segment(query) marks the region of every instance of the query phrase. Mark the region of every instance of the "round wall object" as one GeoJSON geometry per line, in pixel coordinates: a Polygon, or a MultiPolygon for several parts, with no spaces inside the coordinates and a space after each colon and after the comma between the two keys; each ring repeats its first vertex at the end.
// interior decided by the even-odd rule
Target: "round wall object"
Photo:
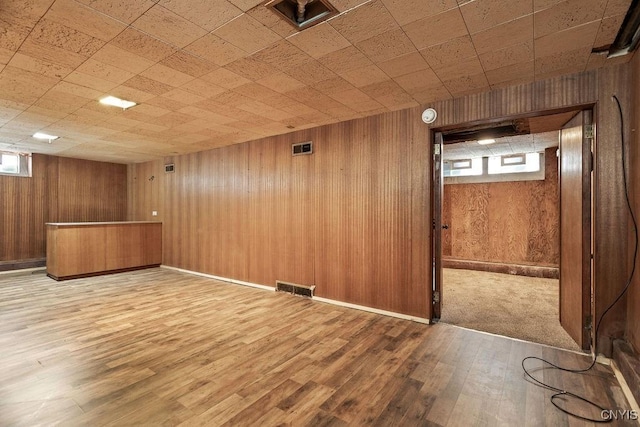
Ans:
{"type": "Polygon", "coordinates": [[[429,124],[433,123],[436,119],[437,117],[437,113],[435,109],[431,108],[427,108],[422,114],[422,119],[425,123],[429,124]]]}

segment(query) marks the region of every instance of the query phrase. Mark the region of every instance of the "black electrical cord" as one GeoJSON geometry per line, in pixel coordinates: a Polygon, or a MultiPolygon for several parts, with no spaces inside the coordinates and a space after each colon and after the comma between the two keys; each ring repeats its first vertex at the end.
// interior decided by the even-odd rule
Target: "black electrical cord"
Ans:
{"type": "MultiPolygon", "coordinates": [[[[521,365],[525,374],[538,385],[556,393],[551,396],[550,400],[552,404],[562,412],[580,419],[596,423],[608,423],[613,421],[613,417],[604,417],[601,419],[591,419],[571,412],[559,405],[555,400],[565,397],[576,399],[586,403],[591,406],[599,409],[604,412],[608,410],[590,400],[576,394],[550,385],[535,378],[525,366],[525,360],[537,360],[551,367],[551,368],[570,373],[583,373],[589,371],[595,366],[596,360],[595,350],[592,354],[593,359],[591,363],[587,368],[581,369],[570,369],[561,367],[546,360],[538,357],[533,356],[525,357],[522,361],[521,365]]],[[[616,95],[612,96],[617,105],[620,121],[621,160],[622,164],[624,190],[627,207],[627,209],[632,221],[635,241],[634,248],[633,265],[627,281],[624,287],[617,297],[606,309],[601,315],[596,326],[595,337],[597,337],[599,329],[605,316],[618,302],[627,292],[632,282],[635,273],[639,242],[638,235],[638,226],[629,195],[624,138],[624,121],[622,109],[620,102],[616,95]]]]}

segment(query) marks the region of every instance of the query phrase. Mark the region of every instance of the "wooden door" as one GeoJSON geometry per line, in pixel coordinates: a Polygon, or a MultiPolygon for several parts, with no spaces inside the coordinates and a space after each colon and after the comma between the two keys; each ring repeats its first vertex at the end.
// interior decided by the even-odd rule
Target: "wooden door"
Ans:
{"type": "Polygon", "coordinates": [[[441,316],[442,286],[442,202],[443,186],[442,163],[441,156],[443,145],[443,134],[436,131],[433,149],[433,217],[432,227],[433,237],[433,254],[432,267],[433,271],[432,296],[432,320],[438,320],[441,316]]]}
{"type": "Polygon", "coordinates": [[[591,112],[580,113],[561,129],[559,166],[560,192],[560,302],[559,308],[561,325],[582,349],[589,349],[591,342],[590,318],[591,278],[591,140],[585,132],[585,126],[591,125],[591,112]]]}

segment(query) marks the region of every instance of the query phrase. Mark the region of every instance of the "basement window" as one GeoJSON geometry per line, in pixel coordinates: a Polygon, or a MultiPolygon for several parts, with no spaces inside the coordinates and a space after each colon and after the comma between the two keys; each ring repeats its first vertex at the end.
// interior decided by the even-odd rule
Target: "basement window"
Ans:
{"type": "Polygon", "coordinates": [[[517,173],[536,172],[540,171],[540,165],[541,153],[527,153],[523,154],[498,156],[492,156],[488,158],[488,174],[504,174],[517,173]]]}
{"type": "Polygon", "coordinates": [[[461,159],[444,161],[443,170],[443,174],[445,177],[468,176],[476,176],[483,175],[482,158],[475,158],[471,159],[461,159]]]}
{"type": "Polygon", "coordinates": [[[0,152],[0,175],[18,176],[25,177],[31,177],[31,154],[4,152],[0,152]]]}

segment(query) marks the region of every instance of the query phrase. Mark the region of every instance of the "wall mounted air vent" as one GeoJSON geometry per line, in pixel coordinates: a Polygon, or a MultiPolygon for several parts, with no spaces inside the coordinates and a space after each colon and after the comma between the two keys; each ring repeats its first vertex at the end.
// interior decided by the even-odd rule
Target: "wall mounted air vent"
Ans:
{"type": "Polygon", "coordinates": [[[332,16],[338,14],[337,9],[326,0],[272,0],[265,5],[281,18],[300,31],[324,21],[332,16]]]}
{"type": "Polygon", "coordinates": [[[313,150],[312,147],[312,143],[313,142],[309,141],[308,142],[304,142],[300,143],[292,144],[292,154],[293,156],[302,155],[312,154],[313,150]]]}
{"type": "Polygon", "coordinates": [[[312,298],[315,288],[314,284],[310,286],[304,285],[294,284],[286,282],[280,281],[276,281],[276,291],[291,293],[292,294],[312,298]]]}
{"type": "Polygon", "coordinates": [[[173,173],[175,171],[175,167],[173,163],[169,164],[165,164],[165,173],[173,173]]]}

